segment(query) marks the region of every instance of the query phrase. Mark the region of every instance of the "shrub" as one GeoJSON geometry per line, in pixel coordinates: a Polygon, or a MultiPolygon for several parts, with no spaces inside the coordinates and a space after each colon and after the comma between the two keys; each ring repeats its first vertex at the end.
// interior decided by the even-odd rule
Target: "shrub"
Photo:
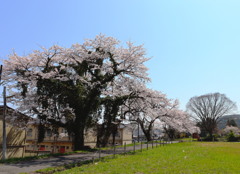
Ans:
{"type": "Polygon", "coordinates": [[[206,135],[208,136],[202,138],[203,141],[218,141],[218,135],[214,134],[213,134],[212,138],[210,135],[206,135]]]}
{"type": "Polygon", "coordinates": [[[227,136],[227,141],[230,142],[234,142],[238,141],[238,139],[233,132],[234,131],[230,131],[230,132],[227,136]]]}

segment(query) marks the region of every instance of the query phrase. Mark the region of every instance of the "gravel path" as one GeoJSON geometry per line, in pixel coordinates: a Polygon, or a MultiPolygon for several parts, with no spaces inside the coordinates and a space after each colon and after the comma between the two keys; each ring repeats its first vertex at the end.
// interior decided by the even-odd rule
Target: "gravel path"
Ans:
{"type": "MultiPolygon", "coordinates": [[[[69,164],[83,161],[95,159],[99,158],[99,152],[96,152],[92,153],[83,153],[68,155],[64,156],[54,157],[43,159],[39,159],[28,161],[21,162],[14,164],[0,164],[0,174],[17,174],[25,172],[27,173],[36,171],[37,170],[46,168],[51,167],[60,166],[65,164],[69,164]]],[[[154,145],[150,144],[149,143],[147,148],[147,144],[142,144],[142,148],[140,144],[135,146],[135,150],[140,150],[141,148],[146,149],[146,148],[150,149],[153,148],[151,147],[156,148],[156,146],[160,147],[160,145],[163,146],[163,144],[152,144],[154,145]]],[[[100,156],[102,157],[114,154],[114,149],[110,149],[112,150],[101,150],[101,154],[100,156]]],[[[123,147],[118,147],[120,148],[116,148],[115,153],[117,154],[124,153],[125,151],[123,147]]],[[[126,152],[133,151],[134,151],[134,147],[132,146],[128,146],[130,147],[126,147],[126,152]]],[[[177,143],[176,141],[172,143],[177,143]]]]}

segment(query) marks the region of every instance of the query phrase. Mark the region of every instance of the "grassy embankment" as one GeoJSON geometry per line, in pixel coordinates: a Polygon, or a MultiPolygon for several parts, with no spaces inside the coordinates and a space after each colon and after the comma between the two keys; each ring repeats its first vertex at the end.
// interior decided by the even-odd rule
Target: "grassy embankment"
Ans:
{"type": "Polygon", "coordinates": [[[171,144],[167,146],[157,148],[150,150],[137,153],[134,155],[119,155],[114,159],[106,159],[103,161],[85,165],[60,172],[58,173],[75,174],[83,173],[90,174],[106,174],[110,173],[127,174],[141,174],[164,173],[182,173],[186,174],[217,173],[228,173],[235,174],[240,173],[240,144],[238,143],[208,142],[210,143],[202,142],[187,142],[185,143],[171,144]]]}

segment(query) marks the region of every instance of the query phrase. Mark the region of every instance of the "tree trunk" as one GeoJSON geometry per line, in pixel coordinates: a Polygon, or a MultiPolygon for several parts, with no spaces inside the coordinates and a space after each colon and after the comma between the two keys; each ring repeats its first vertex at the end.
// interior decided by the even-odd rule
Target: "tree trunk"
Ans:
{"type": "Polygon", "coordinates": [[[115,145],[116,135],[118,131],[118,125],[113,125],[112,138],[112,145],[114,146],[115,145]]]}
{"type": "Polygon", "coordinates": [[[213,134],[211,130],[209,133],[209,137],[208,141],[213,141],[213,134]]]}
{"type": "Polygon", "coordinates": [[[74,133],[73,144],[74,145],[73,150],[75,151],[84,149],[84,128],[85,127],[81,126],[77,128],[76,128],[74,132],[72,133],[74,133]]]}
{"type": "Polygon", "coordinates": [[[108,142],[113,130],[112,128],[112,124],[107,125],[106,128],[104,126],[107,124],[104,124],[99,127],[101,128],[98,128],[97,143],[97,147],[106,147],[108,143],[108,142]]]}
{"type": "Polygon", "coordinates": [[[144,134],[147,140],[147,141],[151,141],[152,139],[151,133],[152,129],[152,126],[154,121],[150,122],[148,126],[147,127],[146,129],[144,126],[144,122],[141,122],[139,119],[138,123],[139,123],[144,134]]]}
{"type": "Polygon", "coordinates": [[[145,136],[147,140],[147,141],[151,141],[152,140],[151,133],[151,129],[145,129],[143,123],[139,123],[145,136]]]}
{"type": "Polygon", "coordinates": [[[115,144],[115,137],[116,133],[114,132],[112,135],[112,146],[116,145],[115,144]]]}
{"type": "Polygon", "coordinates": [[[150,131],[146,130],[148,131],[143,131],[147,140],[147,141],[151,141],[152,139],[150,131]]]}
{"type": "Polygon", "coordinates": [[[77,117],[74,124],[73,133],[74,137],[73,135],[73,150],[75,151],[84,149],[84,136],[85,124],[85,120],[83,118],[85,117],[77,117]]]}

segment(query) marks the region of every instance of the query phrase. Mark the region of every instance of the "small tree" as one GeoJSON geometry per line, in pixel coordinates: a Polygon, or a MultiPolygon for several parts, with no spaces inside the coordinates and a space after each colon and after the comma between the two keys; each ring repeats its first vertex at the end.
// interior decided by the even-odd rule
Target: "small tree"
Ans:
{"type": "Polygon", "coordinates": [[[228,135],[227,136],[227,141],[229,142],[233,142],[238,141],[238,139],[233,132],[234,131],[230,131],[228,135]]]}

